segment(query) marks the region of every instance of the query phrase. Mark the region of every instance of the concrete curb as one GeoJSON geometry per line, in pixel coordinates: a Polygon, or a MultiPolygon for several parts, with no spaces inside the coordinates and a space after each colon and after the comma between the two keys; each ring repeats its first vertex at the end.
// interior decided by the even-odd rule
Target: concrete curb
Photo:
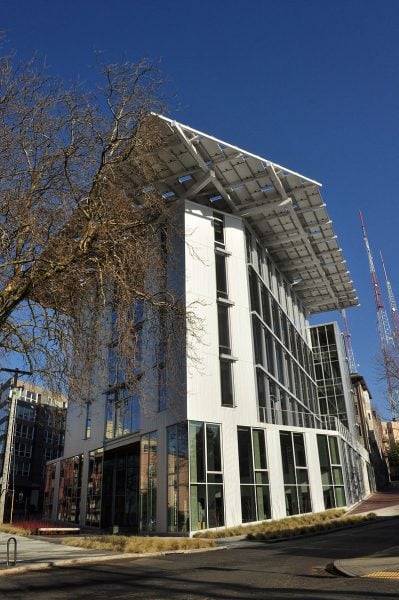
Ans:
{"type": "Polygon", "coordinates": [[[354,578],[355,577],[360,577],[357,574],[344,567],[341,562],[341,560],[337,560],[332,563],[334,569],[338,574],[343,576],[346,577],[354,578]]]}
{"type": "Polygon", "coordinates": [[[226,546],[216,546],[209,548],[200,548],[180,550],[174,550],[149,553],[127,553],[85,556],[68,559],[63,559],[24,564],[11,567],[0,567],[0,577],[7,575],[18,574],[30,571],[41,570],[54,567],[75,566],[81,564],[91,564],[101,562],[105,562],[124,559],[131,559],[150,558],[175,554],[188,554],[212,551],[226,549],[226,546]]]}

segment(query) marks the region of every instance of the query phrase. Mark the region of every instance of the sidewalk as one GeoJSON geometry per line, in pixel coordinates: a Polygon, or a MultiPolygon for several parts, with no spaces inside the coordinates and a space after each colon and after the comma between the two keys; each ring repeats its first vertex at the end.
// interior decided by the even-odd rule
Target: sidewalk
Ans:
{"type": "MultiPolygon", "coordinates": [[[[365,557],[339,560],[334,562],[334,566],[337,571],[343,575],[351,577],[386,578],[399,580],[399,546],[395,546],[385,549],[384,552],[365,557]]],[[[372,495],[346,514],[352,515],[364,513],[373,512],[382,517],[395,517],[399,516],[399,483],[395,482],[387,485],[383,490],[372,495]]]]}
{"type": "MultiPolygon", "coordinates": [[[[3,575],[29,570],[41,569],[52,566],[57,566],[85,562],[94,562],[117,559],[121,557],[125,558],[128,556],[138,556],[100,550],[85,549],[64,545],[60,539],[52,541],[41,539],[34,537],[26,537],[2,533],[0,533],[0,576],[3,575]],[[7,541],[11,538],[15,538],[17,542],[17,559],[16,566],[11,566],[7,567],[6,563],[7,559],[7,541]]],[[[12,541],[9,546],[9,553],[10,565],[13,565],[14,553],[14,545],[12,541]]]]}
{"type": "Polygon", "coordinates": [[[207,548],[180,550],[173,550],[145,553],[124,553],[101,550],[87,549],[64,545],[59,537],[48,540],[30,536],[26,537],[0,533],[0,576],[19,573],[29,570],[38,570],[50,567],[73,565],[84,563],[96,563],[120,559],[153,557],[176,553],[181,554],[214,551],[223,548],[220,546],[207,548]],[[16,565],[13,564],[14,554],[14,542],[10,542],[9,551],[10,566],[7,566],[7,541],[11,538],[15,538],[17,542],[17,558],[16,565]]]}

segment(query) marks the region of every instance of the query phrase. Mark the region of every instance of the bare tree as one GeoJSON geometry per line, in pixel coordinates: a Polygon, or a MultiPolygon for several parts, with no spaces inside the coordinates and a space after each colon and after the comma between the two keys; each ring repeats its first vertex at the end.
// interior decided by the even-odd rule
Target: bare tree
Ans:
{"type": "Polygon", "coordinates": [[[172,229],[176,227],[172,205],[168,205],[151,184],[158,174],[154,153],[162,144],[159,119],[151,117],[151,111],[160,109],[159,95],[160,83],[158,73],[148,61],[107,66],[103,70],[103,86],[96,96],[77,86],[68,89],[37,67],[36,61],[16,66],[11,56],[0,60],[0,353],[16,352],[23,356],[30,368],[72,385],[88,372],[88,362],[97,360],[97,335],[106,309],[114,315],[112,344],[114,353],[122,367],[126,385],[133,385],[138,372],[135,368],[136,347],[142,319],[162,322],[166,340],[171,334],[172,326],[184,312],[177,297],[165,285],[165,250],[168,245],[172,229]],[[137,319],[138,305],[142,316],[137,319]]]}

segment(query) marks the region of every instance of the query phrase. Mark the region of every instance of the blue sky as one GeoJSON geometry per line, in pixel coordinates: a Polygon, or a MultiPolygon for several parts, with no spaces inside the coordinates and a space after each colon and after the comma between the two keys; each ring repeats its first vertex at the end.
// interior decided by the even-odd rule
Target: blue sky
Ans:
{"type": "MultiPolygon", "coordinates": [[[[394,291],[399,298],[398,248],[399,140],[399,3],[394,0],[337,0],[333,1],[299,0],[194,1],[186,0],[67,0],[14,0],[3,5],[0,26],[6,32],[8,49],[14,48],[21,59],[36,53],[45,58],[52,71],[68,80],[82,79],[91,85],[96,81],[91,65],[95,63],[94,51],[103,51],[108,61],[148,57],[159,62],[166,79],[165,93],[170,99],[169,116],[306,175],[323,183],[323,195],[360,299],[361,307],[347,311],[355,356],[382,413],[387,415],[386,403],[375,365],[378,348],[375,313],[367,261],[357,211],[362,210],[380,278],[383,284],[378,254],[382,250],[394,291]]],[[[337,314],[323,315],[323,320],[336,319],[337,314]]]]}

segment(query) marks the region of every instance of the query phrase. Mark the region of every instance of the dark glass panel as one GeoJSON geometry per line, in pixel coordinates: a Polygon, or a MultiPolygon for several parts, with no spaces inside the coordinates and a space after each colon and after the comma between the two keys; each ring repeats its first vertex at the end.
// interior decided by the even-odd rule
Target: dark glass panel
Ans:
{"type": "Polygon", "coordinates": [[[307,484],[309,483],[308,478],[308,473],[307,469],[299,468],[298,468],[296,472],[297,482],[298,485],[303,484],[307,484]]]}
{"type": "Polygon", "coordinates": [[[253,268],[249,268],[249,280],[250,290],[251,306],[251,310],[255,311],[259,314],[261,313],[260,309],[259,286],[259,280],[257,275],[253,268]]]}
{"type": "Polygon", "coordinates": [[[338,442],[336,437],[330,436],[329,437],[329,443],[331,459],[331,463],[336,464],[340,464],[340,459],[339,455],[338,442]]]}
{"type": "Polygon", "coordinates": [[[273,324],[273,330],[277,337],[281,339],[281,332],[279,314],[279,308],[277,303],[273,298],[272,300],[273,324]]]}
{"type": "Polygon", "coordinates": [[[270,305],[270,297],[269,293],[264,285],[262,283],[261,288],[261,292],[262,312],[263,320],[265,321],[268,326],[272,328],[272,321],[270,305]]]}
{"type": "Polygon", "coordinates": [[[233,407],[234,405],[233,389],[232,374],[232,365],[230,361],[220,359],[220,364],[221,388],[221,402],[222,406],[233,407]]]}
{"type": "Polygon", "coordinates": [[[224,246],[225,243],[224,238],[224,225],[223,216],[219,215],[214,215],[213,223],[214,227],[214,235],[215,243],[220,246],[224,246]]]}
{"type": "MultiPolygon", "coordinates": [[[[280,437],[282,460],[283,469],[284,483],[289,484],[295,484],[296,482],[295,469],[294,456],[292,444],[292,438],[290,432],[281,432],[280,437]]],[[[293,514],[292,512],[287,514],[293,514]]]]}
{"type": "Polygon", "coordinates": [[[263,354],[262,345],[262,331],[263,329],[261,323],[257,317],[254,314],[252,317],[253,331],[254,345],[255,363],[264,366],[263,354]]]}
{"type": "Polygon", "coordinates": [[[228,294],[227,287],[227,281],[226,258],[222,253],[215,253],[216,271],[216,278],[217,296],[227,298],[228,294]]]}
{"type": "Polygon", "coordinates": [[[240,483],[253,483],[253,472],[252,453],[251,432],[250,428],[238,428],[238,433],[237,431],[238,439],[239,467],[240,475],[240,483]]]}
{"type": "Polygon", "coordinates": [[[312,511],[311,501],[310,494],[310,489],[308,485],[300,485],[302,486],[298,486],[298,497],[300,513],[307,513],[312,511]]]}
{"type": "Polygon", "coordinates": [[[265,439],[264,430],[257,430],[253,429],[253,439],[254,461],[254,466],[255,470],[260,469],[267,469],[265,439]]]}
{"type": "Polygon", "coordinates": [[[335,502],[334,491],[332,487],[327,487],[323,486],[323,490],[324,506],[326,510],[328,509],[335,508],[335,502]]]}
{"type": "Polygon", "coordinates": [[[297,494],[297,488],[294,484],[290,486],[285,486],[284,489],[285,493],[286,511],[288,516],[298,514],[299,510],[297,494]]]}
{"type": "Polygon", "coordinates": [[[207,472],[212,471],[221,472],[221,460],[220,437],[220,425],[215,425],[207,424],[206,427],[207,456],[207,472]]]}
{"type": "Polygon", "coordinates": [[[256,370],[257,378],[257,384],[258,402],[258,406],[261,407],[266,407],[266,397],[265,380],[265,376],[263,372],[259,368],[256,370]]]}
{"type": "Polygon", "coordinates": [[[208,473],[207,476],[207,482],[210,483],[222,483],[223,481],[223,477],[222,473],[208,473]]]}
{"type": "Polygon", "coordinates": [[[188,485],[189,479],[188,449],[187,428],[187,423],[185,422],[177,424],[178,455],[178,471],[179,469],[178,477],[179,485],[188,485]]]}
{"type": "Polygon", "coordinates": [[[256,495],[258,516],[258,520],[265,520],[271,518],[271,510],[270,495],[269,486],[256,486],[256,495]]]}
{"type": "Polygon", "coordinates": [[[222,304],[218,304],[218,320],[219,342],[219,346],[220,352],[229,354],[231,351],[230,343],[229,324],[229,307],[222,304]]]}
{"type": "Polygon", "coordinates": [[[190,478],[192,482],[205,482],[205,461],[204,448],[205,444],[204,439],[204,424],[202,423],[190,422],[189,434],[190,458],[190,478]]]}
{"type": "Polygon", "coordinates": [[[268,472],[266,471],[259,471],[255,473],[255,483],[258,484],[265,485],[269,483],[268,472]]]}
{"type": "Polygon", "coordinates": [[[242,521],[243,523],[248,522],[256,521],[255,493],[254,485],[241,485],[241,503],[242,521]]]}
{"type": "Polygon", "coordinates": [[[223,489],[223,485],[208,485],[208,527],[220,527],[224,525],[224,510],[223,489]]]}
{"type": "Polygon", "coordinates": [[[247,262],[249,263],[253,262],[251,261],[252,249],[252,237],[250,232],[246,229],[245,231],[246,245],[246,254],[247,262]]]}
{"type": "Polygon", "coordinates": [[[275,376],[274,352],[274,342],[271,334],[266,329],[265,332],[265,342],[266,350],[267,366],[268,370],[271,374],[275,376]]]}
{"type": "Polygon", "coordinates": [[[335,491],[336,505],[337,507],[341,507],[346,505],[345,491],[343,486],[341,487],[335,487],[335,491]]]}
{"type": "Polygon", "coordinates": [[[191,530],[199,530],[207,528],[206,503],[206,485],[190,485],[190,495],[191,517],[191,530]]]}
{"type": "Polygon", "coordinates": [[[329,468],[330,464],[329,455],[328,449],[327,436],[321,435],[317,435],[317,441],[319,453],[320,466],[323,468],[324,467],[329,468]]]}
{"type": "Polygon", "coordinates": [[[303,434],[298,433],[294,433],[293,436],[295,452],[296,467],[306,467],[306,458],[304,442],[304,438],[303,434]]]}
{"type": "Polygon", "coordinates": [[[276,355],[277,373],[278,380],[284,385],[285,385],[284,367],[283,360],[283,354],[282,347],[277,341],[275,344],[276,355]]]}

